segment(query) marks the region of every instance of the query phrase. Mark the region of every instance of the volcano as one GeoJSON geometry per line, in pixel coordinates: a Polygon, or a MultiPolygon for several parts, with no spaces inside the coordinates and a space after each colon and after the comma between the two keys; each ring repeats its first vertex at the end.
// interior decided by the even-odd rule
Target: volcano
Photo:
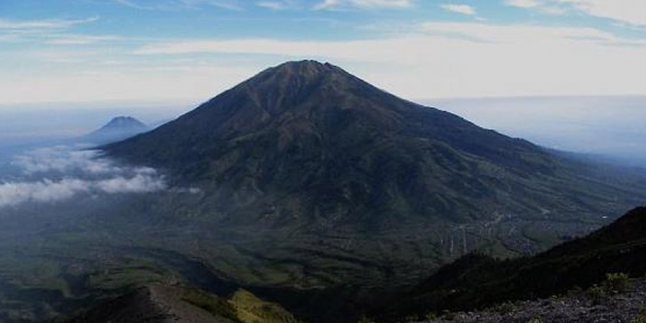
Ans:
{"type": "MultiPolygon", "coordinates": [[[[192,111],[150,132],[103,147],[107,154],[125,161],[155,167],[166,171],[171,181],[201,186],[206,193],[202,211],[236,224],[270,223],[274,226],[295,226],[317,230],[347,228],[354,232],[378,232],[421,225],[437,226],[441,223],[456,225],[476,223],[492,225],[516,219],[555,221],[599,221],[603,215],[619,214],[640,203],[643,196],[608,169],[571,158],[520,139],[508,137],[495,131],[482,128],[454,114],[417,104],[388,93],[331,64],[307,60],[287,63],[268,69],[201,105],[192,111]]],[[[465,235],[459,239],[460,249],[470,249],[477,237],[465,235]]],[[[440,232],[433,239],[443,240],[440,232]]]]}
{"type": "Polygon", "coordinates": [[[112,142],[120,141],[149,130],[149,128],[137,119],[127,116],[120,116],[114,118],[109,122],[100,128],[82,137],[81,140],[89,141],[89,142],[97,144],[106,144],[112,142]]]}

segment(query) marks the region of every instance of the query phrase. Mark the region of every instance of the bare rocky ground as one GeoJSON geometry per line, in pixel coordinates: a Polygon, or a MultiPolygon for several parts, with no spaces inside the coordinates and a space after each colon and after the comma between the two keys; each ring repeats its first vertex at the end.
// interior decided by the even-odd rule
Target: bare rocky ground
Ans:
{"type": "Polygon", "coordinates": [[[441,323],[448,322],[473,323],[497,323],[508,322],[531,323],[635,323],[646,300],[646,278],[631,280],[629,289],[622,293],[607,293],[597,298],[587,291],[572,292],[565,296],[554,297],[547,299],[502,304],[483,311],[449,313],[441,315],[437,318],[421,322],[441,323]]]}

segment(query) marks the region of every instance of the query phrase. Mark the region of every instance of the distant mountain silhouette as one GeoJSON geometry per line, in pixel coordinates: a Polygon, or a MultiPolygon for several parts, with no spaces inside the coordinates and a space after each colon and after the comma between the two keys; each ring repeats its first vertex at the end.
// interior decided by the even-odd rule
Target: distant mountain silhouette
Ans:
{"type": "Polygon", "coordinates": [[[149,130],[147,126],[135,118],[127,116],[120,116],[114,118],[107,124],[89,134],[82,137],[81,140],[96,144],[105,144],[126,139],[149,130]]]}

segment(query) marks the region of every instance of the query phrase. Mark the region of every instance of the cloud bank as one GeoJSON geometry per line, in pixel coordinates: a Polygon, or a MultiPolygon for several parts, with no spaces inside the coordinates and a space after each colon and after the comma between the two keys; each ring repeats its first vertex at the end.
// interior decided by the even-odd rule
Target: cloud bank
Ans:
{"type": "Polygon", "coordinates": [[[22,176],[8,180],[0,180],[0,207],[14,206],[26,203],[43,202],[55,202],[67,200],[84,194],[88,195],[111,194],[146,193],[161,191],[168,188],[163,176],[150,167],[139,167],[121,166],[106,158],[101,157],[99,152],[90,150],[78,150],[78,147],[57,146],[57,147],[42,148],[24,153],[13,158],[12,165],[20,170],[22,176]]]}
{"type": "MultiPolygon", "coordinates": [[[[287,40],[264,38],[229,40],[185,40],[142,44],[134,53],[145,57],[150,55],[186,57],[199,54],[263,55],[299,59],[307,57],[330,61],[347,68],[353,73],[380,87],[407,98],[451,97],[571,95],[623,95],[644,93],[644,77],[646,70],[643,58],[646,53],[646,40],[621,37],[599,29],[561,26],[511,25],[464,22],[427,22],[411,25],[409,31],[390,37],[366,40],[331,40],[327,41],[287,40]]],[[[205,71],[195,69],[183,82],[205,71]]]]}
{"type": "Polygon", "coordinates": [[[74,171],[78,171],[89,174],[105,174],[121,172],[123,170],[116,166],[107,159],[99,158],[99,152],[94,150],[75,150],[65,146],[57,146],[55,147],[39,148],[14,157],[12,163],[15,166],[19,167],[25,174],[30,175],[52,172],[67,173],[74,171]]]}
{"type": "Polygon", "coordinates": [[[612,19],[629,25],[641,27],[646,27],[646,15],[642,14],[646,11],[646,2],[642,0],[539,0],[505,0],[505,3],[511,6],[528,9],[537,10],[543,13],[561,15],[570,12],[577,12],[594,17],[612,19]]]}
{"type": "Polygon", "coordinates": [[[183,100],[190,101],[210,97],[256,74],[259,70],[288,60],[315,59],[332,62],[380,87],[412,100],[442,97],[470,97],[580,95],[629,95],[646,93],[644,84],[646,43],[644,35],[646,0],[503,0],[488,2],[461,1],[376,0],[110,0],[114,9],[132,14],[128,8],[183,10],[177,17],[182,19],[218,5],[241,10],[227,11],[227,20],[207,19],[177,20],[199,26],[229,26],[216,35],[183,31],[171,38],[141,31],[132,35],[121,34],[121,30],[110,30],[111,34],[88,33],[85,29],[106,27],[106,21],[83,14],[84,19],[0,19],[0,42],[8,43],[1,62],[9,72],[0,75],[0,103],[95,101],[183,100]],[[268,32],[263,25],[279,21],[275,31],[268,32]],[[24,72],[13,71],[15,66],[26,67],[24,72]],[[56,69],[43,68],[56,64],[56,69]]]}

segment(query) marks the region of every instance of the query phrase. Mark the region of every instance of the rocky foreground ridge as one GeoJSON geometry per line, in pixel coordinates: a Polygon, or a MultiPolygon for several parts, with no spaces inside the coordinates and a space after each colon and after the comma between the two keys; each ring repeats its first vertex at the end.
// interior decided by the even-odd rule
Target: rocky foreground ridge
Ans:
{"type": "Polygon", "coordinates": [[[630,280],[624,290],[618,291],[608,287],[596,286],[584,291],[579,289],[571,291],[566,295],[531,301],[524,301],[512,303],[504,303],[482,311],[446,313],[437,316],[430,312],[421,322],[436,323],[454,322],[469,323],[494,323],[511,322],[534,323],[646,323],[646,278],[630,280]]]}

